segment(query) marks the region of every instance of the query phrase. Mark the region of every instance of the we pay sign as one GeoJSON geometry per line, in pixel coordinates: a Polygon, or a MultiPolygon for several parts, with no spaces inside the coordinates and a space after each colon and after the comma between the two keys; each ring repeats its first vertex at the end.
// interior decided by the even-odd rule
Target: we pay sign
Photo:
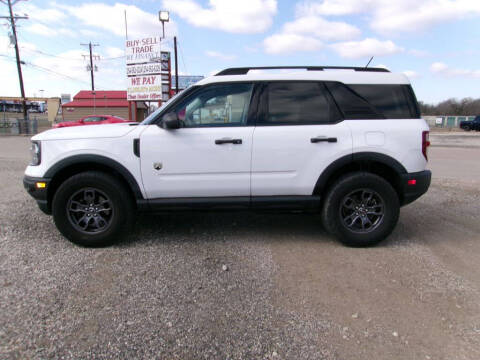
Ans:
{"type": "Polygon", "coordinates": [[[150,75],[148,76],[141,76],[133,77],[129,78],[132,86],[153,85],[161,85],[161,76],[159,75],[150,75]]]}
{"type": "Polygon", "coordinates": [[[149,75],[147,76],[140,76],[132,77],[128,78],[129,84],[127,88],[127,100],[141,100],[145,101],[152,100],[162,100],[162,88],[161,75],[149,75]]]}

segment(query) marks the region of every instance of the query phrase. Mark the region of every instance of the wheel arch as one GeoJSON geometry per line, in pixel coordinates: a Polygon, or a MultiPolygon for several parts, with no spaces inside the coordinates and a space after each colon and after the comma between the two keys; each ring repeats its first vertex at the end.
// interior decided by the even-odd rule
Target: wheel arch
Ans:
{"type": "Polygon", "coordinates": [[[45,178],[51,179],[48,187],[47,196],[48,210],[51,211],[51,205],[54,194],[60,185],[68,178],[79,173],[92,170],[102,171],[113,175],[121,181],[129,190],[133,200],[138,200],[144,198],[139,185],[134,177],[128,169],[118,162],[106,156],[85,154],[86,155],[77,155],[66,158],[53,165],[44,175],[45,178]]]}
{"type": "Polygon", "coordinates": [[[390,156],[384,154],[373,152],[361,152],[344,156],[331,163],[322,173],[319,177],[314,188],[313,195],[318,195],[322,197],[335,180],[346,173],[358,171],[365,171],[373,173],[383,178],[390,183],[398,194],[400,202],[403,202],[402,174],[406,174],[407,170],[400,162],[390,156]]]}

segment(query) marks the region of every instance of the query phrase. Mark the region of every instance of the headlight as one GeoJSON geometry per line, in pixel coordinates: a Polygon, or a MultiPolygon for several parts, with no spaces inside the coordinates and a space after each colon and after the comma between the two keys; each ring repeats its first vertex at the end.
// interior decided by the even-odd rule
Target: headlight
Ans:
{"type": "Polygon", "coordinates": [[[39,165],[41,161],[41,146],[39,141],[32,141],[30,149],[31,156],[31,160],[30,165],[35,166],[39,165]]]}

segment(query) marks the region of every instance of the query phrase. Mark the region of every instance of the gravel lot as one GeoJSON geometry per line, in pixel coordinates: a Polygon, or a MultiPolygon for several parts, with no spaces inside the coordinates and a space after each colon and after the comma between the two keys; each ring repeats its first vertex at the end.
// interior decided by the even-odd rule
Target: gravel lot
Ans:
{"type": "Polygon", "coordinates": [[[427,195],[402,210],[399,224],[390,238],[379,247],[367,249],[347,249],[323,233],[316,215],[260,215],[243,213],[175,214],[140,218],[134,232],[122,243],[105,249],[85,249],[72,245],[59,235],[50,217],[43,214],[23,189],[21,181],[28,158],[28,137],[0,137],[0,180],[3,185],[0,202],[0,358],[131,359],[301,359],[480,359],[480,148],[480,139],[479,135],[463,147],[457,137],[445,147],[434,136],[430,154],[434,180],[427,195]]]}

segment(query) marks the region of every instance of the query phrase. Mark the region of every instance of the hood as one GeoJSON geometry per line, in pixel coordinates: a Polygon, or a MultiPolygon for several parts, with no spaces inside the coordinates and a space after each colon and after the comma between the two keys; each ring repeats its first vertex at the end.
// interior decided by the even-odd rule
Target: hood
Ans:
{"type": "Polygon", "coordinates": [[[124,136],[135,129],[136,125],[129,125],[132,123],[116,123],[114,124],[91,125],[87,126],[71,126],[52,129],[45,131],[34,136],[31,140],[38,140],[40,141],[51,140],[87,139],[100,138],[112,138],[124,136]]]}

